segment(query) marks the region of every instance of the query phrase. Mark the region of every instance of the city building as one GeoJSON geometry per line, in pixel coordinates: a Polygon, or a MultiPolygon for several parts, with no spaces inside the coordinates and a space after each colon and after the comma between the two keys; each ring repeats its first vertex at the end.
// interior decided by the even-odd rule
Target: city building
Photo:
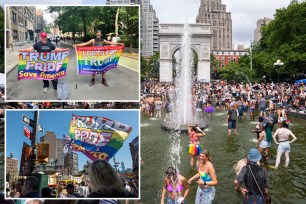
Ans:
{"type": "Polygon", "coordinates": [[[150,56],[154,55],[154,53],[159,51],[159,36],[158,38],[159,30],[159,20],[156,15],[156,13],[152,5],[150,5],[150,0],[136,0],[132,1],[118,0],[108,0],[106,4],[127,4],[128,1],[130,5],[131,4],[139,4],[140,6],[141,13],[140,22],[141,44],[141,53],[145,58],[149,58],[150,56]]]}
{"type": "Polygon", "coordinates": [[[46,131],[46,134],[40,138],[40,142],[43,142],[49,144],[49,157],[48,159],[53,161],[57,159],[57,140],[56,136],[54,132],[46,131]]]}
{"type": "Polygon", "coordinates": [[[64,147],[64,143],[63,139],[57,139],[56,145],[57,161],[57,165],[64,165],[64,156],[63,151],[64,147]]]}
{"type": "Polygon", "coordinates": [[[80,174],[78,166],[78,155],[76,153],[72,152],[72,153],[67,154],[64,159],[64,165],[67,166],[68,166],[68,174],[73,176],[78,175],[80,174]]]}
{"type": "Polygon", "coordinates": [[[265,17],[263,19],[259,19],[257,22],[257,26],[255,30],[254,31],[254,43],[258,43],[260,40],[262,36],[261,33],[261,28],[264,26],[269,24],[273,19],[272,19],[265,17]]]}
{"type": "Polygon", "coordinates": [[[237,64],[240,57],[244,55],[249,55],[249,51],[247,50],[216,50],[212,51],[216,59],[216,60],[220,62],[220,67],[224,67],[228,65],[231,62],[235,62],[237,64]]]}
{"type": "Polygon", "coordinates": [[[23,44],[29,42],[33,42],[35,37],[36,17],[36,7],[34,6],[8,6],[6,11],[6,37],[7,47],[8,45],[9,39],[12,38],[14,42],[14,44],[23,44]]]}
{"type": "Polygon", "coordinates": [[[18,178],[18,160],[15,158],[14,157],[13,153],[10,153],[10,157],[7,157],[6,160],[6,171],[9,177],[8,179],[9,181],[13,181],[18,178]]]}
{"type": "Polygon", "coordinates": [[[44,31],[45,24],[43,12],[41,9],[37,9],[36,12],[36,19],[37,23],[36,24],[35,31],[36,33],[40,33],[40,32],[44,31]]]}
{"type": "Polygon", "coordinates": [[[159,36],[158,38],[159,30],[159,20],[156,15],[156,13],[152,6],[149,0],[142,0],[140,1],[141,9],[141,25],[140,29],[141,31],[141,53],[144,57],[148,57],[153,56],[155,52],[159,51],[159,36]]]}
{"type": "Polygon", "coordinates": [[[199,12],[196,18],[196,23],[207,23],[211,24],[211,30],[213,35],[211,39],[211,50],[231,50],[232,48],[232,26],[231,13],[226,11],[226,6],[224,3],[223,5],[221,0],[201,0],[201,4],[199,10],[199,12]]]}

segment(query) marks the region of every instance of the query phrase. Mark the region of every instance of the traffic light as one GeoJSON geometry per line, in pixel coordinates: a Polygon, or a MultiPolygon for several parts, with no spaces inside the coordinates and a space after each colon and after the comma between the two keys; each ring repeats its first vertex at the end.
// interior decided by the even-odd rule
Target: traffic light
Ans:
{"type": "Polygon", "coordinates": [[[46,163],[48,162],[49,152],[49,144],[43,143],[39,144],[37,146],[37,161],[40,163],[46,163]]]}

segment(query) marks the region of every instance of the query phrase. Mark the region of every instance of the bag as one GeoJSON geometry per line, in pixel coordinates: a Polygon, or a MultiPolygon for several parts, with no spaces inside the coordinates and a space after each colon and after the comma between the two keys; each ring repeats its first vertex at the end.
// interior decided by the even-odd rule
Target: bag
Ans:
{"type": "Polygon", "coordinates": [[[268,191],[269,190],[265,189],[264,193],[262,192],[258,184],[256,179],[250,166],[248,166],[251,173],[256,184],[258,189],[259,189],[261,195],[259,195],[262,199],[263,197],[264,203],[265,204],[271,204],[272,202],[271,196],[268,191]]]}
{"type": "Polygon", "coordinates": [[[237,117],[237,114],[235,110],[229,110],[231,111],[230,116],[230,120],[232,121],[236,121],[237,117]]]}
{"type": "Polygon", "coordinates": [[[57,86],[57,99],[64,100],[68,99],[69,95],[69,91],[68,86],[66,83],[58,83],[57,86]]]}
{"type": "Polygon", "coordinates": [[[265,202],[264,203],[264,198],[260,195],[253,195],[248,193],[244,196],[244,200],[243,203],[246,204],[255,204],[253,203],[260,204],[264,204],[265,202]]]}

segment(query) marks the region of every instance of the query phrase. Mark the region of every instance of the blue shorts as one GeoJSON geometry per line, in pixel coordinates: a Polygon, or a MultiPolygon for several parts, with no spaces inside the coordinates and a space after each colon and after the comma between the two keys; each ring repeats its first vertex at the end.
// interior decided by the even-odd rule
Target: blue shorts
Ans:
{"type": "Polygon", "coordinates": [[[248,112],[248,108],[250,107],[247,106],[243,106],[243,110],[244,112],[248,112]]]}
{"type": "Polygon", "coordinates": [[[290,152],[290,145],[288,141],[284,142],[280,142],[278,148],[278,150],[277,151],[282,153],[286,152],[290,152]]]}
{"type": "Polygon", "coordinates": [[[250,112],[254,112],[255,110],[255,108],[250,108],[250,112]]]}
{"type": "Polygon", "coordinates": [[[266,107],[261,107],[259,108],[261,112],[265,112],[266,111],[266,107]]]}
{"type": "Polygon", "coordinates": [[[259,145],[261,148],[265,148],[270,147],[271,144],[266,141],[267,140],[262,140],[259,145]]]}
{"type": "Polygon", "coordinates": [[[236,121],[228,121],[228,129],[233,129],[231,128],[236,129],[236,121]]]}

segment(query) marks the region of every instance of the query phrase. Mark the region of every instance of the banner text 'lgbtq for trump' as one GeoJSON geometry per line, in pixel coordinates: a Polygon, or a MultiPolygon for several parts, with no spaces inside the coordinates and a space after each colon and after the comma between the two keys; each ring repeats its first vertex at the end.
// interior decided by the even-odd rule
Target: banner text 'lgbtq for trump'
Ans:
{"type": "Polygon", "coordinates": [[[77,58],[78,68],[78,73],[81,74],[91,74],[104,73],[109,70],[117,67],[117,66],[120,56],[124,49],[124,46],[94,46],[90,47],[76,47],[77,58]]]}
{"type": "Polygon", "coordinates": [[[18,80],[27,79],[50,80],[52,80],[66,76],[66,72],[68,61],[69,51],[64,51],[60,52],[20,52],[19,56],[18,75],[18,80]]]}

